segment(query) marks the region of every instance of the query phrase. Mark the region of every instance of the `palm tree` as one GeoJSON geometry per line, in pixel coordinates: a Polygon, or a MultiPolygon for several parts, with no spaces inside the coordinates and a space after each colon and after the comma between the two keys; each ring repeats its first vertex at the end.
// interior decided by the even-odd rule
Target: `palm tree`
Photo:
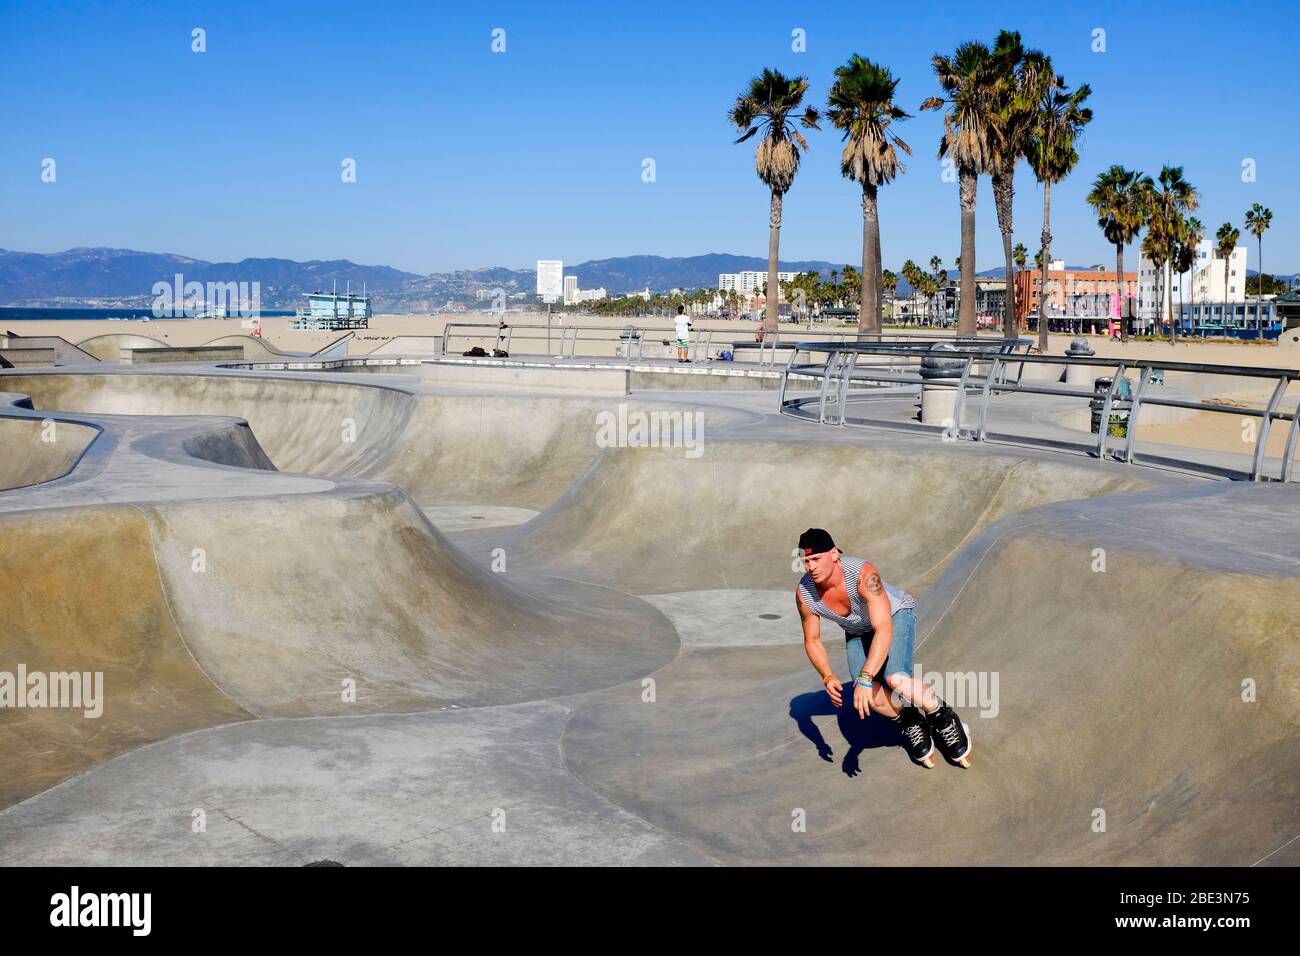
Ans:
{"type": "Polygon", "coordinates": [[[912,301],[914,306],[916,297],[920,292],[920,278],[922,274],[920,269],[912,260],[907,259],[902,267],[901,274],[908,283],[910,288],[912,301]]]}
{"type": "Polygon", "coordinates": [[[992,171],[996,130],[995,104],[998,88],[998,65],[993,53],[985,44],[972,41],[960,44],[952,57],[936,53],[932,58],[935,76],[945,96],[931,98],[920,104],[923,110],[946,108],[943,132],[938,155],[952,159],[958,173],[961,221],[960,285],[957,334],[970,335],[976,332],[975,263],[975,211],[978,175],[992,171]]]}
{"type": "Polygon", "coordinates": [[[1086,200],[1098,214],[1098,224],[1105,236],[1116,248],[1116,289],[1123,308],[1121,315],[1121,341],[1126,343],[1132,318],[1131,300],[1124,294],[1124,247],[1135,239],[1147,220],[1149,212],[1145,204],[1155,187],[1150,177],[1115,164],[1097,177],[1086,200]]]}
{"type": "MultiPolygon", "coordinates": [[[[1183,293],[1189,271],[1192,284],[1191,306],[1195,308],[1195,287],[1197,248],[1204,237],[1204,226],[1197,218],[1188,218],[1185,223],[1176,258],[1176,263],[1180,276],[1180,322],[1182,313],[1183,293]]],[[[1195,324],[1193,319],[1193,329],[1195,324]]]]}
{"type": "MultiPolygon", "coordinates": [[[[1163,166],[1158,176],[1155,190],[1149,197],[1150,203],[1148,227],[1152,245],[1158,245],[1162,263],[1172,263],[1184,228],[1184,213],[1196,210],[1199,202],[1198,191],[1185,180],[1182,167],[1163,166]]],[[[1173,306],[1172,295],[1168,295],[1167,317],[1171,327],[1171,345],[1176,341],[1176,331],[1173,321],[1173,306]]],[[[1159,305],[1164,306],[1164,300],[1168,290],[1168,283],[1162,274],[1162,292],[1159,305]]]]}
{"type": "Polygon", "coordinates": [[[1245,223],[1247,229],[1257,237],[1259,251],[1257,275],[1257,288],[1256,329],[1257,335],[1261,334],[1261,310],[1264,274],[1262,266],[1262,235],[1270,227],[1272,218],[1272,211],[1255,202],[1246,214],[1245,223]]]}
{"type": "MultiPolygon", "coordinates": [[[[1024,272],[1026,265],[1028,252],[1026,247],[1021,243],[1017,243],[1014,247],[1012,255],[1017,272],[1024,272]]],[[[1014,283],[1011,285],[1013,298],[1016,295],[1016,289],[1014,283]]],[[[1013,306],[1017,303],[1013,302],[1013,306]]]]}
{"type": "MultiPolygon", "coordinates": [[[[1187,227],[1183,234],[1183,245],[1178,247],[1178,257],[1179,273],[1185,273],[1191,268],[1192,280],[1192,311],[1196,312],[1196,268],[1197,250],[1205,236],[1205,224],[1195,217],[1187,221],[1187,227]]],[[[1178,296],[1179,312],[1182,312],[1183,296],[1183,285],[1187,280],[1178,283],[1178,296]]],[[[1196,329],[1196,320],[1192,319],[1192,328],[1196,329]]]]}
{"type": "MultiPolygon", "coordinates": [[[[768,264],[768,285],[775,293],[767,297],[765,327],[769,332],[777,329],[777,281],[780,231],[784,195],[791,187],[800,162],[801,150],[807,150],[808,144],[790,117],[798,111],[808,87],[806,77],[787,78],[777,70],[764,69],[738,97],[729,115],[729,121],[742,133],[735,143],[740,143],[761,134],[756,151],[755,172],[770,190],[770,210],[768,264]]],[[[804,128],[816,129],[820,115],[814,107],[808,106],[797,119],[804,128]]]]}
{"type": "Polygon", "coordinates": [[[1019,32],[1000,31],[993,50],[998,83],[995,105],[995,135],[993,139],[994,159],[991,174],[996,213],[1003,244],[1005,289],[1003,327],[1005,336],[1012,339],[1018,332],[1018,319],[1015,313],[1012,239],[1013,219],[1014,173],[1030,142],[1036,110],[1047,85],[1056,79],[1050,59],[1040,51],[1024,49],[1019,32]]]}
{"type": "MultiPolygon", "coordinates": [[[[893,306],[893,297],[897,288],[899,280],[898,275],[889,270],[883,270],[880,281],[882,292],[882,296],[887,293],[893,306]]],[[[894,308],[890,312],[897,312],[894,308]]]]}
{"type": "Polygon", "coordinates": [[[1224,261],[1224,305],[1223,309],[1224,331],[1227,334],[1227,310],[1229,282],[1229,268],[1230,260],[1240,237],[1240,231],[1230,223],[1223,223],[1216,232],[1216,243],[1215,254],[1224,261]]]}
{"type": "Polygon", "coordinates": [[[846,64],[835,69],[835,80],[828,94],[828,117],[834,127],[843,131],[844,145],[841,158],[841,175],[861,184],[863,219],[862,279],[859,306],[859,330],[880,332],[882,323],[882,306],[880,238],[877,202],[878,187],[893,181],[905,168],[895,147],[910,155],[911,148],[889,129],[892,122],[910,117],[892,100],[898,81],[886,68],[854,53],[846,64]]]}
{"type": "MultiPolygon", "coordinates": [[[[1092,119],[1092,110],[1082,105],[1092,92],[1088,84],[1082,84],[1072,92],[1066,87],[1063,76],[1056,74],[1050,83],[1046,83],[1039,99],[1026,155],[1031,168],[1044,188],[1044,206],[1042,232],[1042,256],[1045,266],[1050,266],[1050,205],[1051,185],[1064,179],[1074,167],[1079,158],[1076,148],[1084,126],[1092,119]]],[[[1045,353],[1048,347],[1048,334],[1046,318],[1047,272],[1045,267],[1039,306],[1039,350],[1045,353]]]]}

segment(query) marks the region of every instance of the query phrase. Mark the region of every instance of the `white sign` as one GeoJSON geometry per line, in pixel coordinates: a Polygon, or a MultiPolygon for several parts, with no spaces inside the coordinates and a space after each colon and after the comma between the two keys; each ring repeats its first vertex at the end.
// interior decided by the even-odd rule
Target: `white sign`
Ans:
{"type": "Polygon", "coordinates": [[[554,301],[562,295],[563,271],[563,260],[537,260],[537,294],[549,302],[554,301]]]}

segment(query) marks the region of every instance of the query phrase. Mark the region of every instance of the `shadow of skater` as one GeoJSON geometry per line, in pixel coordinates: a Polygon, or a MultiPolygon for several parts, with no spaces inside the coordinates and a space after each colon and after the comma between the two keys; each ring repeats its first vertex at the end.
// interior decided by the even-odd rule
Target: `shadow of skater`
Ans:
{"type": "Polygon", "coordinates": [[[852,778],[860,772],[859,756],[863,750],[900,745],[901,737],[893,722],[873,711],[866,720],[861,719],[846,699],[845,705],[837,709],[824,690],[799,695],[791,700],[789,713],[803,735],[816,746],[819,758],[831,763],[834,753],[812,717],[836,715],[839,731],[849,746],[842,763],[842,771],[852,778]]]}

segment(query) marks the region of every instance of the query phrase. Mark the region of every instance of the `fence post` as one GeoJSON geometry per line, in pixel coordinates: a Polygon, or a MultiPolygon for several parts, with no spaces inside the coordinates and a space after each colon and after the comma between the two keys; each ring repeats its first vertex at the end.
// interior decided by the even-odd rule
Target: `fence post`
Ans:
{"type": "Polygon", "coordinates": [[[1287,377],[1280,376],[1263,416],[1263,420],[1257,436],[1251,471],[1251,480],[1257,482],[1261,480],[1267,438],[1270,428],[1272,418],[1276,411],[1288,383],[1287,377]]]}
{"type": "Polygon", "coordinates": [[[1098,459],[1104,461],[1110,422],[1110,413],[1114,398],[1123,380],[1127,365],[1122,361],[1118,363],[1117,370],[1104,400],[1099,427],[1099,436],[1096,452],[1098,459]]]}
{"type": "Polygon", "coordinates": [[[1127,428],[1127,432],[1123,457],[1124,462],[1131,464],[1136,432],[1136,426],[1143,396],[1152,376],[1154,369],[1150,366],[1144,366],[1141,371],[1138,387],[1132,399],[1127,428]]]}
{"type": "Polygon", "coordinates": [[[995,357],[985,378],[982,395],[977,436],[976,441],[985,441],[988,409],[991,390],[991,383],[1002,367],[1002,359],[995,357]]]}

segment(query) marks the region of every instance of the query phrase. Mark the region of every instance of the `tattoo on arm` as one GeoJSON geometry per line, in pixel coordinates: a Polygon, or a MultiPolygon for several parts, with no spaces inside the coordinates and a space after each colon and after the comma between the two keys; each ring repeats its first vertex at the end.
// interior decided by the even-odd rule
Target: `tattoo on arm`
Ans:
{"type": "Polygon", "coordinates": [[[873,572],[866,578],[866,587],[868,592],[873,595],[879,595],[883,593],[883,587],[881,579],[878,573],[873,572]]]}

